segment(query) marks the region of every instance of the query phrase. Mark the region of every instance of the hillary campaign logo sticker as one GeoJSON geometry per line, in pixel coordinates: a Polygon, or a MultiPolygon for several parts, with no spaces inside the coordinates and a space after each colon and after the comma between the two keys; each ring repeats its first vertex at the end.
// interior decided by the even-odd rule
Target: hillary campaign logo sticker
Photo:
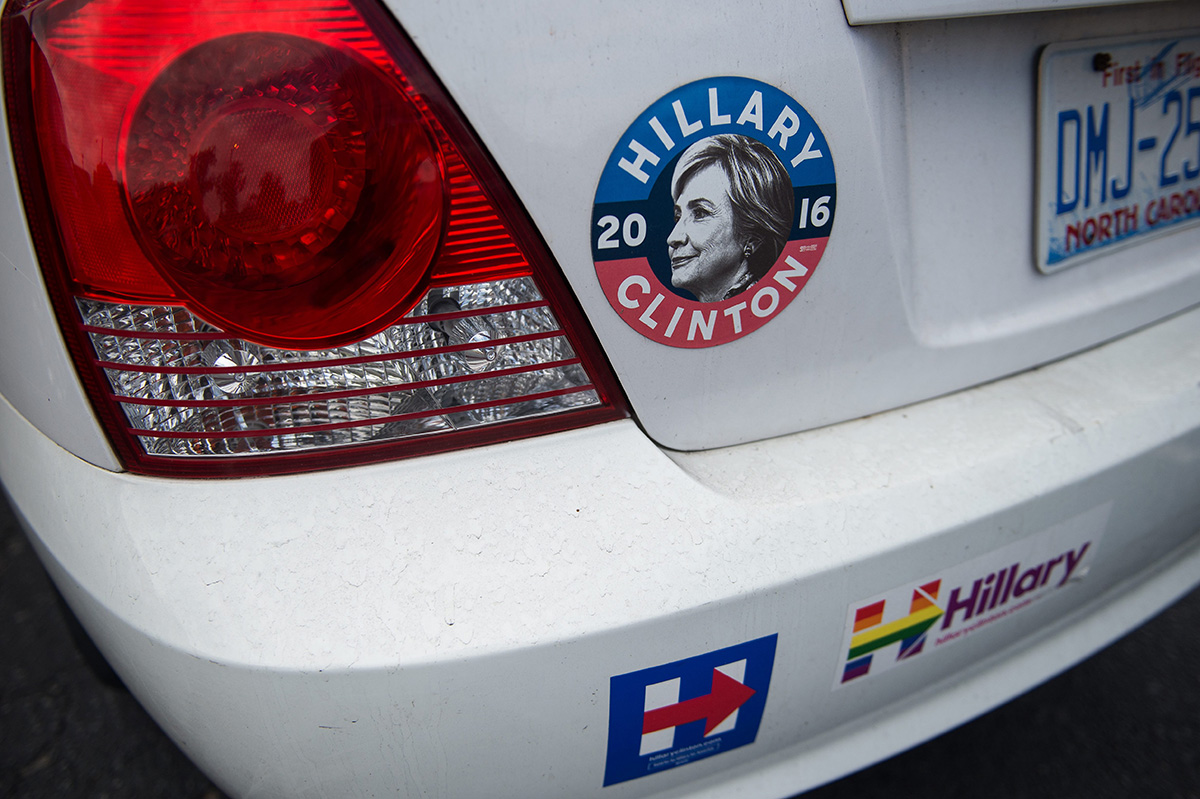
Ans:
{"type": "Polygon", "coordinates": [[[995,623],[1013,616],[1080,580],[1089,570],[1112,507],[1110,502],[1008,546],[888,592],[849,605],[842,648],[834,688],[881,673],[913,659],[925,652],[937,650],[987,630],[995,623]]]}
{"type": "Polygon", "coordinates": [[[730,647],[611,678],[608,742],[604,786],[660,772],[755,742],[765,705],[774,662],[777,634],[771,635],[730,647]]]}
{"type": "Polygon", "coordinates": [[[691,83],[665,95],[644,111],[624,133],[602,172],[593,207],[592,248],[597,277],[612,307],[630,327],[652,340],[675,347],[700,348],[727,343],[757,330],[779,314],[803,288],[823,255],[832,227],[836,204],[836,182],[829,144],[812,116],[795,99],[767,84],[743,77],[717,77],[691,83]]]}

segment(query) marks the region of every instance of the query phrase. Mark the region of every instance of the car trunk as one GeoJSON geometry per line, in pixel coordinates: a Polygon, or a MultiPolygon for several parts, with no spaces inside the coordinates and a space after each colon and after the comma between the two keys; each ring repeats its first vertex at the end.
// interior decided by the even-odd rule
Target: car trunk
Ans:
{"type": "MultiPolygon", "coordinates": [[[[796,432],[894,408],[1036,367],[1154,322],[1200,301],[1200,230],[1184,229],[1100,254],[1048,275],[1034,262],[1039,54],[1048,44],[1092,38],[1157,35],[1200,26],[1200,7],[1190,3],[1100,4],[1094,8],[851,26],[838,2],[766,2],[745,8],[715,2],[612,9],[606,24],[595,25],[596,11],[551,2],[473,7],[392,1],[395,12],[493,154],[553,251],[615,368],[641,426],[660,445],[681,449],[713,448],[796,432]],[[759,330],[727,343],[696,349],[667,346],[646,336],[619,317],[598,281],[591,248],[601,230],[589,227],[600,174],[632,121],[660,97],[685,84],[722,75],[748,77],[779,89],[803,106],[825,135],[836,170],[838,211],[824,256],[795,300],[759,330]]],[[[938,3],[911,3],[894,16],[921,16],[938,3]]],[[[978,8],[995,12],[1022,5],[991,3],[978,8]]]]}

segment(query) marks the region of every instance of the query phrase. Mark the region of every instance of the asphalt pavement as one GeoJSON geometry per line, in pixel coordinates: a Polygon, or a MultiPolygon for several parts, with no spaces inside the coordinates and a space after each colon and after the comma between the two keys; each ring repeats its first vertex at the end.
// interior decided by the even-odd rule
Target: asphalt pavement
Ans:
{"type": "MultiPolygon", "coordinates": [[[[865,771],[805,795],[805,799],[868,799],[872,797],[1080,799],[1200,799],[1200,591],[1196,591],[1142,628],[1082,664],[1007,705],[937,739],[865,771]]],[[[0,796],[15,799],[222,799],[222,794],[182,755],[129,694],[98,681],[72,643],[49,581],[0,494],[0,796]]]]}

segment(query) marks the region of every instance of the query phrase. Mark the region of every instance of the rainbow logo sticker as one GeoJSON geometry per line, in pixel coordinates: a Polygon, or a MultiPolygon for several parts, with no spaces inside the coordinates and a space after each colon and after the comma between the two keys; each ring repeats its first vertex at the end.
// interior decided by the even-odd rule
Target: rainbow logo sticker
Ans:
{"type": "Polygon", "coordinates": [[[1002,548],[849,605],[834,681],[835,689],[876,679],[886,672],[907,663],[935,659],[937,651],[972,637],[986,640],[994,628],[1017,615],[1055,613],[1070,606],[1060,604],[1072,586],[1088,574],[1112,508],[1108,502],[1021,539],[1002,548]]]}
{"type": "Polygon", "coordinates": [[[941,581],[936,579],[913,590],[908,615],[889,623],[884,623],[885,599],[860,608],[856,611],[852,637],[841,681],[846,682],[868,674],[876,651],[899,642],[898,660],[920,653],[924,647],[928,631],[943,615],[944,611],[936,602],[941,581]]]}

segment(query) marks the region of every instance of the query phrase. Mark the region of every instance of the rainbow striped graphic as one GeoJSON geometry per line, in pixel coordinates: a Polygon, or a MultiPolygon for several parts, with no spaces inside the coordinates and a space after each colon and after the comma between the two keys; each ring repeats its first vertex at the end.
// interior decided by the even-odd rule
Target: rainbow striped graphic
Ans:
{"type": "Polygon", "coordinates": [[[920,586],[913,591],[908,615],[888,623],[883,623],[886,600],[861,607],[855,613],[853,632],[841,681],[844,683],[869,673],[874,652],[895,643],[900,643],[897,659],[905,659],[921,652],[924,647],[927,632],[943,614],[943,609],[936,604],[941,582],[940,578],[920,586]]]}

